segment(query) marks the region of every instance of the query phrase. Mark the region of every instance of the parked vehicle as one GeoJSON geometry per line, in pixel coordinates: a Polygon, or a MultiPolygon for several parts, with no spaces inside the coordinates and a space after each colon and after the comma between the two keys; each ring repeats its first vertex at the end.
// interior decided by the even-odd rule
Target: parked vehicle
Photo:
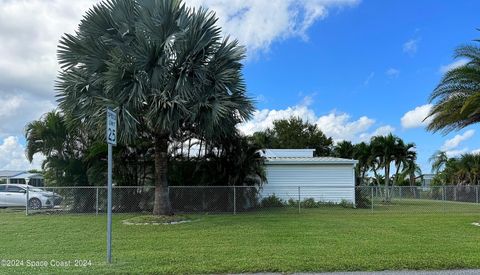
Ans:
{"type": "Polygon", "coordinates": [[[0,184],[0,207],[21,207],[26,205],[27,199],[27,186],[28,188],[28,203],[29,209],[53,208],[55,206],[60,204],[64,200],[61,196],[53,192],[47,191],[30,185],[20,184],[0,184]]]}

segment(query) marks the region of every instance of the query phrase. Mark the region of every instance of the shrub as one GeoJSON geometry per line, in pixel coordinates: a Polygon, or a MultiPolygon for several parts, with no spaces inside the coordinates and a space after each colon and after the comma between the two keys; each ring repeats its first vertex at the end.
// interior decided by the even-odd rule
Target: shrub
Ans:
{"type": "Polygon", "coordinates": [[[298,200],[293,200],[295,199],[291,198],[287,201],[287,205],[290,207],[298,207],[298,200]]]}
{"type": "Polygon", "coordinates": [[[317,202],[312,198],[308,198],[304,199],[301,203],[301,208],[318,208],[319,206],[317,202]]]}
{"type": "Polygon", "coordinates": [[[355,207],[354,204],[344,199],[342,199],[340,203],[338,204],[344,208],[353,208],[355,207]]]}
{"type": "Polygon", "coordinates": [[[286,205],[285,202],[274,194],[271,195],[262,199],[261,202],[261,206],[264,207],[283,207],[286,205]]]}

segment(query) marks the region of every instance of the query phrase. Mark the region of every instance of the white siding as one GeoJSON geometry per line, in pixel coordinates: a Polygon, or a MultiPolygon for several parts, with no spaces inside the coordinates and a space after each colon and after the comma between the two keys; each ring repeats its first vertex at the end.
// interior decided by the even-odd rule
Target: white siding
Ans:
{"type": "Polygon", "coordinates": [[[267,178],[268,182],[263,185],[262,198],[273,194],[285,200],[291,199],[298,200],[298,188],[300,185],[300,192],[301,200],[308,198],[313,198],[317,201],[340,203],[343,199],[353,203],[355,202],[355,183],[353,165],[349,164],[345,164],[341,165],[337,164],[301,164],[297,165],[293,164],[287,164],[283,165],[275,164],[267,164],[266,167],[267,178]]]}

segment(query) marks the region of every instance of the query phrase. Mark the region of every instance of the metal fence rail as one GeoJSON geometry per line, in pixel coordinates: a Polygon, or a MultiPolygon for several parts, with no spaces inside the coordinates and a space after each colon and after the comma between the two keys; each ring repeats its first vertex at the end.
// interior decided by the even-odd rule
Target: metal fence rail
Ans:
{"type": "MultiPolygon", "coordinates": [[[[327,186],[288,186],[272,188],[267,188],[243,186],[172,186],[168,189],[171,205],[174,212],[181,213],[230,213],[234,214],[255,211],[269,211],[277,209],[286,209],[292,212],[301,212],[305,209],[315,208],[328,210],[343,209],[347,211],[396,212],[406,213],[413,212],[480,212],[479,186],[472,186],[456,185],[427,187],[407,186],[397,186],[386,188],[382,186],[364,186],[352,187],[331,185],[327,186]]],[[[0,193],[0,206],[15,206],[24,209],[27,214],[40,213],[58,214],[67,213],[88,213],[96,215],[106,213],[107,205],[107,187],[46,187],[29,189],[25,194],[18,194],[19,199],[22,195],[20,206],[5,201],[7,197],[0,193]]],[[[118,186],[113,188],[113,196],[112,207],[113,213],[129,213],[152,212],[154,200],[155,186],[118,186]]]]}

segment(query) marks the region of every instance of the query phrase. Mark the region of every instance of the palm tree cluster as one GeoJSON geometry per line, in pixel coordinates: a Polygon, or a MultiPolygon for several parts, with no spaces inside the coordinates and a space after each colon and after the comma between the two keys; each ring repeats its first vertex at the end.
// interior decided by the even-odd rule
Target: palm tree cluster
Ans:
{"type": "Polygon", "coordinates": [[[406,177],[409,185],[415,185],[416,174],[422,174],[416,162],[417,156],[414,143],[406,143],[400,138],[392,134],[384,136],[376,136],[372,137],[369,143],[363,142],[356,144],[346,141],[338,142],[333,149],[333,155],[338,157],[355,159],[359,161],[356,170],[360,185],[385,185],[385,200],[389,202],[390,198],[389,186],[404,185],[406,177]],[[370,172],[374,177],[367,177],[370,172]]]}
{"type": "Polygon", "coordinates": [[[436,173],[432,183],[442,185],[454,184],[457,185],[478,185],[480,181],[480,154],[476,153],[469,153],[463,154],[457,157],[453,157],[449,158],[446,153],[442,151],[437,151],[430,159],[432,166],[432,171],[436,173]]]}

